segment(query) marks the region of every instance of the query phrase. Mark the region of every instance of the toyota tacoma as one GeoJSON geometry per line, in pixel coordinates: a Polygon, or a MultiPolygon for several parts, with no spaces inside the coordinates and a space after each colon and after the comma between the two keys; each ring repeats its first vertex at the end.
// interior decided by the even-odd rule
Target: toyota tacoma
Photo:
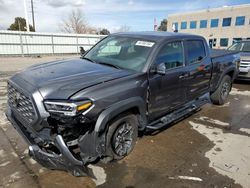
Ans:
{"type": "Polygon", "coordinates": [[[88,51],[79,59],[64,60],[35,65],[11,77],[8,82],[8,106],[6,114],[9,120],[16,129],[25,139],[29,145],[29,155],[42,165],[48,168],[68,171],[77,176],[85,176],[88,170],[87,165],[101,159],[107,162],[121,159],[130,153],[133,149],[137,140],[138,132],[142,133],[147,130],[152,131],[158,130],[171,123],[197,110],[204,104],[211,101],[215,104],[220,105],[224,104],[232,87],[232,83],[238,73],[239,57],[237,53],[221,53],[211,52],[204,38],[200,36],[186,34],[162,32],[132,32],[130,33],[119,33],[110,35],[99,42],[88,51]]]}

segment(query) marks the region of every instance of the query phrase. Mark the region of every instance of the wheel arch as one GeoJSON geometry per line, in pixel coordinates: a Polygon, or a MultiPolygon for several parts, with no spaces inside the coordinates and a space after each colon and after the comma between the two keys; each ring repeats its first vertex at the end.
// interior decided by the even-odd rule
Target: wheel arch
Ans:
{"type": "Polygon", "coordinates": [[[223,74],[221,74],[221,75],[218,82],[217,83],[215,88],[214,86],[210,93],[213,93],[219,86],[221,82],[225,75],[229,75],[231,78],[232,83],[233,81],[236,77],[237,75],[237,70],[236,72],[235,67],[232,67],[223,72],[223,74]]]}
{"type": "Polygon", "coordinates": [[[132,112],[133,114],[137,114],[140,116],[140,120],[139,127],[141,129],[145,128],[146,124],[146,107],[145,102],[142,98],[138,97],[133,97],[128,99],[127,99],[114,104],[108,108],[103,111],[99,116],[96,122],[95,127],[95,132],[101,133],[106,130],[106,128],[109,122],[111,121],[119,115],[128,112],[132,112]]]}

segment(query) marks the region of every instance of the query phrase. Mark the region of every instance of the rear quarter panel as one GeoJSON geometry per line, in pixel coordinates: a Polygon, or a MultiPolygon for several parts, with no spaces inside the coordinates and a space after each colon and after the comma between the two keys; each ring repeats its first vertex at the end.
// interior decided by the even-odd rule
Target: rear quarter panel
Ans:
{"type": "Polygon", "coordinates": [[[239,54],[235,53],[237,54],[228,54],[216,57],[211,58],[212,64],[213,64],[213,68],[211,80],[211,86],[210,84],[211,90],[212,92],[216,90],[219,85],[221,81],[224,76],[225,75],[229,73],[233,73],[232,76],[232,80],[234,80],[238,74],[238,70],[237,63],[240,59],[239,54]]]}

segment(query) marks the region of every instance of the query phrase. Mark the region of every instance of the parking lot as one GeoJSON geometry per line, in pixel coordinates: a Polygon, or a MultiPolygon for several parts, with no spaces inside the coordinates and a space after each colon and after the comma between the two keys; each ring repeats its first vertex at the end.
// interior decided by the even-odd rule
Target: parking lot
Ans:
{"type": "Polygon", "coordinates": [[[107,164],[98,163],[89,166],[93,171],[95,178],[85,177],[75,177],[65,172],[48,170],[42,167],[29,157],[27,150],[28,145],[24,141],[14,129],[7,120],[4,114],[7,98],[6,93],[7,79],[15,73],[33,64],[41,62],[66,58],[73,58],[61,56],[56,57],[31,58],[0,58],[0,187],[83,187],[125,187],[129,188],[146,187],[210,187],[214,188],[225,187],[250,187],[250,82],[243,82],[237,81],[233,86],[228,102],[222,106],[216,106],[209,104],[203,106],[202,110],[177,123],[168,127],[164,130],[153,135],[146,135],[139,138],[134,150],[129,156],[120,161],[107,164]]]}

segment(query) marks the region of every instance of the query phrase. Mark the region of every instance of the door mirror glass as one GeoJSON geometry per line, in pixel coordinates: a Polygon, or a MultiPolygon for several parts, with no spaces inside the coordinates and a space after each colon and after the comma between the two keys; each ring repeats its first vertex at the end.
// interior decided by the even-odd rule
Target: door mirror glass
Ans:
{"type": "Polygon", "coordinates": [[[166,67],[165,63],[159,63],[161,64],[157,65],[156,69],[156,73],[161,75],[165,75],[166,73],[166,67]]]}

